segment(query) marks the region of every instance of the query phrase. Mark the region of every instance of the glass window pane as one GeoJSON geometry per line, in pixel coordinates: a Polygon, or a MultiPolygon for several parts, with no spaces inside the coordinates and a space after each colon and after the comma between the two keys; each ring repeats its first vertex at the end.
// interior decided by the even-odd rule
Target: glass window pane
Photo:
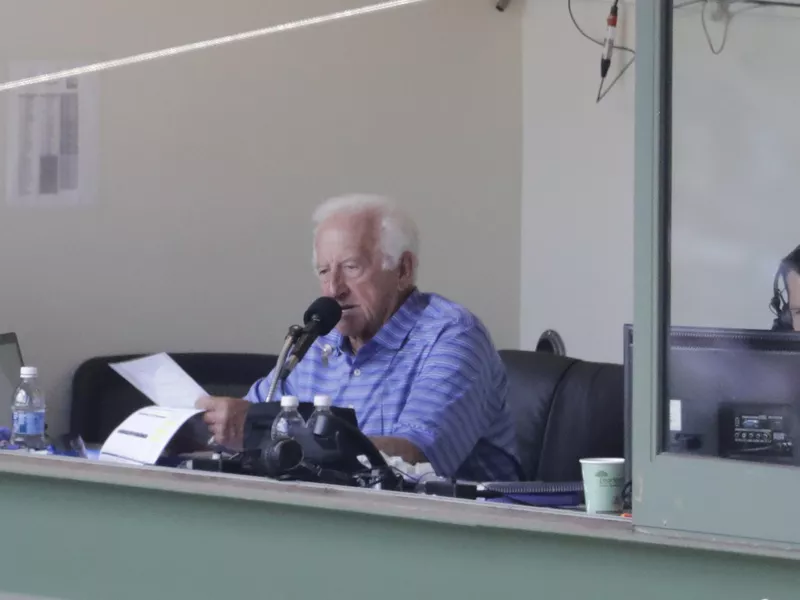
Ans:
{"type": "Polygon", "coordinates": [[[800,72],[795,64],[800,53],[800,8],[781,3],[675,2],[673,16],[670,236],[670,347],[666,354],[666,388],[662,408],[661,451],[770,464],[800,465],[800,332],[800,279],[800,122],[797,111],[800,72]]]}

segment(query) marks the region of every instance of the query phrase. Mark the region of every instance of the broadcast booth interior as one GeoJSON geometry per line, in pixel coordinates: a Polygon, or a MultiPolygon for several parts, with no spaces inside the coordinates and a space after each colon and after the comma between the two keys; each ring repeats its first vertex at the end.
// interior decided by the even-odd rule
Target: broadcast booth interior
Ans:
{"type": "MultiPolygon", "coordinates": [[[[66,33],[76,22],[89,23],[89,2],[57,14],[52,53],[87,60],[18,60],[17,55],[39,55],[7,29],[0,43],[0,101],[7,110],[5,164],[9,251],[67,230],[71,237],[30,251],[30,263],[14,256],[15,280],[51,266],[36,286],[9,285],[0,342],[0,508],[13,515],[6,534],[21,545],[0,568],[0,591],[98,600],[122,580],[129,596],[224,597],[233,588],[218,573],[238,572],[236,593],[294,595],[299,581],[315,597],[329,592],[329,573],[359,573],[353,597],[407,598],[409,585],[385,585],[410,572],[424,597],[466,597],[496,593],[500,572],[509,592],[574,597],[596,595],[600,570],[625,589],[653,589],[653,599],[672,597],[679,572],[683,594],[774,597],[795,587],[800,531],[792,525],[800,490],[800,338],[791,297],[796,218],[774,219],[768,235],[749,225],[761,213],[794,215],[792,204],[762,207],[796,185],[783,157],[791,156],[793,121],[778,123],[776,98],[794,98],[764,65],[783,65],[800,50],[796,5],[784,2],[567,2],[563,23],[602,69],[578,87],[590,94],[559,110],[597,111],[598,118],[630,111],[633,168],[633,249],[632,315],[606,315],[591,306],[616,281],[600,248],[566,292],[556,276],[535,285],[543,302],[528,308],[527,279],[560,272],[573,255],[566,243],[549,256],[523,243],[542,233],[526,225],[534,180],[548,170],[574,173],[577,163],[553,168],[527,147],[534,133],[522,120],[549,105],[528,93],[533,71],[528,43],[549,15],[548,6],[504,0],[397,0],[367,4],[346,0],[327,13],[322,0],[307,5],[270,0],[269,7],[197,5],[198,22],[170,17],[154,2],[141,16],[153,35],[105,28],[80,48],[66,33]],[[366,309],[336,291],[365,283],[392,292],[360,296],[388,310],[371,337],[345,331],[366,309]],[[341,229],[328,264],[319,258],[319,237],[343,221],[370,241],[371,263],[344,255],[341,229]],[[69,552],[38,541],[54,534],[77,541],[98,575],[78,578],[69,552]],[[580,337],[586,325],[615,320],[608,352],[580,337]],[[367,219],[353,207],[318,218],[320,208],[347,198],[372,205],[367,219]],[[407,428],[393,428],[416,381],[426,400],[410,407],[407,428]],[[388,250],[405,212],[411,240],[396,257],[388,250]],[[430,406],[450,408],[474,392],[472,410],[446,412],[433,427],[430,406]],[[778,53],[767,43],[748,55],[745,31],[793,52],[778,53]],[[198,569],[195,550],[215,555],[213,569],[198,569]],[[36,550],[53,572],[40,572],[26,560],[36,550]],[[445,395],[462,383],[481,383],[468,393],[445,395]],[[303,578],[308,563],[321,564],[319,578],[303,578]],[[416,278],[416,245],[426,262],[416,278]],[[398,370],[401,351],[418,353],[398,370]],[[735,88],[739,75],[759,85],[735,88]],[[374,195],[349,190],[379,186],[374,195]]],[[[576,204],[588,256],[598,244],[592,209],[612,223],[625,223],[587,192],[591,207],[576,204]]],[[[33,8],[14,9],[35,23],[33,8]]],[[[536,227],[556,227],[543,215],[536,227]]]]}
{"type": "MultiPolygon", "coordinates": [[[[621,492],[621,452],[606,456],[588,445],[566,470],[571,476],[539,478],[517,464],[507,479],[471,478],[433,470],[408,474],[422,463],[398,462],[399,455],[382,452],[360,428],[356,410],[334,404],[311,430],[303,426],[290,435],[276,437],[275,427],[286,410],[294,411],[293,400],[283,406],[284,385],[312,347],[339,325],[343,307],[334,299],[322,296],[308,308],[301,324],[293,325],[285,336],[264,402],[254,403],[247,412],[241,449],[231,448],[213,437],[200,410],[188,403],[165,397],[179,389],[188,396],[206,390],[177,364],[178,356],[167,352],[132,354],[139,348],[123,347],[129,359],[118,358],[101,366],[102,356],[89,357],[98,379],[128,398],[137,391],[131,410],[98,440],[94,437],[113,420],[103,415],[104,426],[82,429],[87,422],[100,420],[81,398],[73,399],[72,431],[52,441],[48,449],[55,455],[99,458],[101,462],[180,469],[204,474],[219,473],[256,476],[268,479],[420,493],[427,496],[491,500],[496,506],[553,507],[575,512],[597,512],[587,500],[578,459],[596,461],[585,466],[604,474],[598,493],[609,494],[609,504],[598,511],[627,523],[621,492]],[[94,439],[87,445],[82,437],[90,430],[94,439]]],[[[130,69],[168,63],[180,55],[192,58],[257,39],[297,35],[294,31],[308,28],[311,33],[340,22],[368,28],[372,18],[394,18],[423,6],[435,14],[436,0],[392,0],[174,47],[76,66],[51,67],[47,61],[15,67],[21,77],[0,84],[0,91],[10,98],[11,111],[50,110],[50,105],[35,94],[46,86],[60,97],[63,107],[51,117],[62,121],[61,144],[72,157],[51,156],[34,164],[21,155],[12,156],[13,170],[19,174],[17,201],[23,202],[32,186],[22,185],[20,178],[29,170],[39,175],[38,195],[58,195],[61,185],[81,188],[86,171],[76,153],[91,145],[86,135],[87,128],[99,129],[98,123],[89,124],[84,112],[99,75],[111,77],[130,69]]],[[[4,449],[34,448],[43,452],[45,435],[34,445],[33,434],[15,425],[4,449]]],[[[507,1],[480,7],[481,19],[518,18],[520,8],[507,1]]],[[[574,359],[567,358],[562,338],[552,329],[545,334],[558,368],[566,368],[574,359]]],[[[618,10],[616,3],[610,9],[611,25],[603,59],[605,79],[611,60],[618,10]]],[[[527,424],[498,422],[492,425],[495,436],[510,440],[518,429],[533,428],[527,424]]],[[[317,413],[314,397],[301,397],[295,407],[304,422],[317,413]]],[[[85,375],[91,371],[83,365],[75,370],[74,389],[87,394],[93,393],[85,375]]],[[[496,445],[493,452],[516,464],[515,449],[496,445]]],[[[21,403],[12,410],[20,419],[28,418],[21,403]]],[[[611,441],[595,447],[621,447],[622,438],[611,441]]],[[[494,443],[480,438],[474,451],[494,443]]],[[[11,131],[11,137],[28,136],[24,129],[11,131]]],[[[535,397],[532,401],[546,406],[549,397],[535,397]]],[[[368,399],[383,412],[382,398],[368,399]]],[[[526,453],[535,456],[536,439],[526,453]]],[[[540,417],[535,427],[544,428],[540,417]]],[[[534,409],[514,407],[529,413],[534,409]]],[[[44,414],[39,408],[30,415],[44,414]]],[[[616,414],[618,401],[611,410],[616,414]]]]}

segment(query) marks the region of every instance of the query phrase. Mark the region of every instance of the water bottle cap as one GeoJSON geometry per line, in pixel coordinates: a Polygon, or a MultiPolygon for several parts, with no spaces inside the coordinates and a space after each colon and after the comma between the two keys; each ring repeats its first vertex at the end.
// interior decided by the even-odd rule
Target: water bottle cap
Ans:
{"type": "Polygon", "coordinates": [[[330,396],[321,394],[319,395],[315,395],[313,403],[315,407],[330,407],[332,404],[332,400],[330,396]]]}
{"type": "Polygon", "coordinates": [[[297,397],[289,395],[284,395],[281,399],[281,407],[288,408],[295,408],[299,406],[299,401],[297,397]]]}
{"type": "Polygon", "coordinates": [[[37,367],[33,366],[23,366],[20,370],[20,376],[23,378],[30,378],[38,376],[38,371],[37,367]]]}

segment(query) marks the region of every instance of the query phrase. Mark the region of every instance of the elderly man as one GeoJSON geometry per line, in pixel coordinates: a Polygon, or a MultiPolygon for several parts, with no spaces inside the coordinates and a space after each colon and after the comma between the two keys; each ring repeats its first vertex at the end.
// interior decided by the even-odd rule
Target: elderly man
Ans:
{"type": "MultiPolygon", "coordinates": [[[[314,264],[323,293],[339,302],[344,312],[335,330],[319,339],[287,379],[284,392],[308,400],[316,394],[330,394],[336,405],[354,407],[361,430],[386,454],[401,457],[408,463],[430,462],[439,475],[477,480],[517,480],[519,472],[514,429],[506,400],[508,386],[504,367],[483,324],[468,310],[440,296],[420,292],[416,287],[418,236],[416,225],[388,199],[371,196],[348,196],[328,200],[314,213],[314,264]]],[[[263,402],[274,372],[254,384],[246,398],[204,398],[197,405],[207,410],[205,417],[218,442],[233,446],[240,445],[249,402],[263,402]]]]}

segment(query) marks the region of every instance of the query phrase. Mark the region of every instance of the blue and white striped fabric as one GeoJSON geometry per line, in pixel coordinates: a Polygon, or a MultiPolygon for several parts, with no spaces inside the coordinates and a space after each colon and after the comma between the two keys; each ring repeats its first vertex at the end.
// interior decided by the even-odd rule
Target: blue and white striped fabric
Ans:
{"type": "MultiPolygon", "coordinates": [[[[380,331],[354,355],[349,351],[349,342],[336,330],[318,340],[287,379],[284,393],[298,396],[301,401],[311,401],[316,393],[331,395],[335,406],[352,407],[356,412],[361,430],[368,436],[394,436],[409,440],[423,452],[439,475],[479,481],[513,481],[519,478],[515,433],[507,402],[508,384],[504,367],[483,324],[465,308],[440,296],[414,291],[380,331]]],[[[255,383],[246,397],[250,402],[264,402],[273,373],[255,383]]]]}

